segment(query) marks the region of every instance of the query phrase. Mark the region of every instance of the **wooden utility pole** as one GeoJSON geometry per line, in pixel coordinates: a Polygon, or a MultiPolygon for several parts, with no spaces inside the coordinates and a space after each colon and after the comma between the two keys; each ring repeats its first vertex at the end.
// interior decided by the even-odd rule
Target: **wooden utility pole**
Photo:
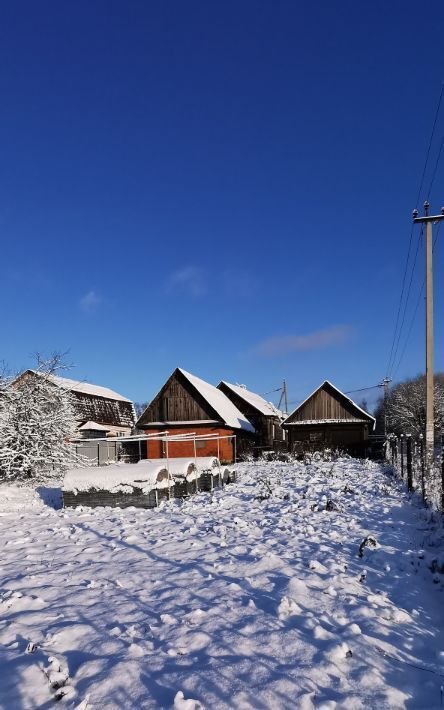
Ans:
{"type": "Polygon", "coordinates": [[[282,388],[280,388],[276,391],[281,391],[281,394],[278,405],[278,408],[280,411],[282,403],[284,403],[285,407],[284,412],[287,417],[288,415],[288,408],[287,393],[286,382],[284,379],[282,388]]]}
{"type": "Polygon", "coordinates": [[[426,223],[426,429],[425,433],[426,463],[426,471],[430,473],[434,459],[434,335],[433,312],[433,253],[432,224],[444,220],[444,208],[441,209],[441,215],[429,216],[429,210],[430,206],[428,200],[424,204],[424,217],[419,217],[416,208],[413,213],[413,221],[416,223],[426,223]]]}
{"type": "Polygon", "coordinates": [[[383,400],[384,424],[384,432],[385,438],[387,435],[387,407],[388,385],[392,380],[386,377],[382,381],[377,387],[383,387],[384,391],[383,400]]]}

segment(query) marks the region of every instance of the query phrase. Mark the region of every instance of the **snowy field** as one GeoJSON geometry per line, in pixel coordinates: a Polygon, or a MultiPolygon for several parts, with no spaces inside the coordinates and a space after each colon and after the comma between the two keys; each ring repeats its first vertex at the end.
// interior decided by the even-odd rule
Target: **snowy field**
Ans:
{"type": "Polygon", "coordinates": [[[376,464],[342,460],[314,465],[267,463],[241,465],[239,482],[211,495],[204,492],[184,502],[174,501],[154,510],[119,509],[57,509],[58,491],[2,485],[0,489],[0,521],[2,548],[0,575],[0,708],[53,708],[57,696],[65,694],[58,705],[68,708],[172,708],[176,710],[270,708],[442,708],[444,675],[444,540],[439,525],[414,497],[410,502],[397,483],[376,464]]]}

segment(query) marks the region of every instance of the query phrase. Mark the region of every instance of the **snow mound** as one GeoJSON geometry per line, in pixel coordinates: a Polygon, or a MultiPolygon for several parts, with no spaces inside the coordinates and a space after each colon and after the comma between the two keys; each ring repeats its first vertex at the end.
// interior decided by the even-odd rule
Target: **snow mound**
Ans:
{"type": "Polygon", "coordinates": [[[133,464],[119,464],[103,467],[93,467],[73,469],[66,473],[62,489],[65,492],[85,492],[93,490],[98,491],[105,491],[113,493],[130,493],[135,489],[142,490],[142,494],[158,488],[169,487],[169,475],[165,464],[154,464],[145,462],[145,466],[137,466],[133,464]]]}

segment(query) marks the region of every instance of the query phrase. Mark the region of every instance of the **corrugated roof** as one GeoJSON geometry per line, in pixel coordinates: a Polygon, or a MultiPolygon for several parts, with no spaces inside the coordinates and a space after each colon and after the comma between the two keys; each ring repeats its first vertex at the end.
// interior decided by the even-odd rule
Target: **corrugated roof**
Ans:
{"type": "MultiPolygon", "coordinates": [[[[54,375],[48,375],[49,378],[56,384],[61,387],[74,391],[105,398],[120,401],[132,403],[130,399],[124,397],[111,389],[105,387],[94,385],[88,383],[54,375]]],[[[30,370],[35,374],[42,374],[35,370],[30,370]]]]}
{"type": "Polygon", "coordinates": [[[254,427],[223,392],[212,385],[181,368],[177,368],[182,374],[199,392],[202,396],[219,415],[226,424],[234,428],[240,428],[247,431],[254,432],[254,427]]]}
{"type": "Polygon", "coordinates": [[[245,401],[250,404],[263,414],[269,416],[274,416],[281,417],[283,413],[275,407],[272,403],[267,401],[260,395],[249,390],[245,387],[233,384],[222,380],[221,385],[222,383],[245,401]]]}

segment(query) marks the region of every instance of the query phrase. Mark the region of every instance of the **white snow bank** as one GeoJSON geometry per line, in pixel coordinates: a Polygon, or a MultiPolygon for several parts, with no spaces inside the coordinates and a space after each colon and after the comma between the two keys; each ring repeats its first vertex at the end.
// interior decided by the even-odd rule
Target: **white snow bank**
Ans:
{"type": "Polygon", "coordinates": [[[220,462],[218,458],[214,456],[209,456],[205,457],[200,457],[192,458],[184,457],[140,460],[137,465],[141,466],[148,462],[152,464],[162,464],[167,467],[171,475],[178,477],[184,477],[192,474],[196,470],[200,472],[208,471],[216,467],[220,467],[220,462]]]}
{"type": "Polygon", "coordinates": [[[66,473],[62,490],[68,492],[86,492],[92,490],[101,490],[113,493],[124,492],[130,493],[134,489],[141,489],[144,494],[156,488],[168,487],[169,481],[168,471],[165,464],[146,462],[144,467],[131,464],[119,464],[103,467],[93,467],[73,469],[66,473]]]}

